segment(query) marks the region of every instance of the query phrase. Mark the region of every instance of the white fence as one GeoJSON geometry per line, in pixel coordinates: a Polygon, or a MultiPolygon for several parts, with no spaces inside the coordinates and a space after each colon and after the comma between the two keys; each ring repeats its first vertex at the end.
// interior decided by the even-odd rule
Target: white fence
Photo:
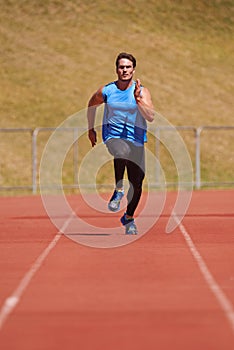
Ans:
{"type": "MultiPolygon", "coordinates": [[[[190,143],[189,150],[193,165],[194,171],[194,179],[193,184],[194,188],[199,189],[206,186],[218,187],[223,186],[234,186],[234,151],[233,146],[234,142],[233,137],[234,126],[202,126],[198,127],[190,126],[179,126],[171,128],[166,126],[164,127],[160,126],[153,131],[155,138],[155,154],[160,164],[161,150],[163,146],[160,142],[160,133],[165,132],[167,129],[189,134],[188,138],[190,143]],[[203,168],[206,161],[202,158],[207,154],[207,150],[204,150],[201,146],[203,138],[211,139],[211,133],[216,141],[211,146],[214,155],[219,153],[221,147],[222,151],[220,156],[221,158],[224,149],[229,152],[228,170],[231,175],[228,180],[224,178],[216,180],[208,181],[203,174],[203,168]],[[220,147],[227,142],[229,146],[220,147]],[[227,141],[227,133],[231,142],[227,141]],[[219,135],[219,138],[213,135],[219,135]]],[[[41,153],[41,148],[46,145],[47,140],[44,141],[44,145],[40,145],[40,153],[38,147],[38,137],[47,132],[51,133],[57,128],[38,128],[34,129],[28,128],[0,128],[0,133],[4,138],[4,152],[9,153],[9,157],[2,157],[0,165],[0,191],[19,190],[30,190],[33,194],[37,193],[39,185],[38,175],[41,153]],[[26,163],[20,166],[30,169],[30,178],[27,182],[18,184],[13,181],[14,175],[19,181],[20,175],[15,171],[12,177],[12,183],[8,173],[4,174],[6,163],[13,164],[15,160],[14,158],[17,153],[8,152],[11,145],[11,139],[7,140],[7,136],[15,137],[16,134],[20,135],[20,139],[25,141],[25,146],[30,155],[25,159],[20,160],[26,163]],[[4,180],[6,175],[8,177],[6,185],[4,180]]],[[[79,146],[77,139],[81,128],[64,128],[59,131],[66,132],[72,132],[74,136],[74,143],[72,149],[73,154],[72,158],[73,168],[73,182],[63,187],[75,188],[79,188],[78,178],[79,146]]],[[[154,188],[160,187],[159,174],[156,168],[155,175],[155,180],[152,185],[154,188]]],[[[215,163],[215,156],[212,162],[214,169],[214,174],[219,171],[219,165],[215,163]]],[[[176,182],[168,182],[166,186],[176,186],[176,182]]]]}

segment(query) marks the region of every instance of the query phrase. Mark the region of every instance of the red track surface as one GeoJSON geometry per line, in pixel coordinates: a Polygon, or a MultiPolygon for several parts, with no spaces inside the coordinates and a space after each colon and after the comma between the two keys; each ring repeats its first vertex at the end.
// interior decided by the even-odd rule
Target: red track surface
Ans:
{"type": "MultiPolygon", "coordinates": [[[[189,210],[181,225],[172,234],[165,234],[165,227],[170,215],[171,205],[175,199],[175,193],[168,193],[164,210],[159,219],[146,235],[132,243],[118,248],[104,249],[92,248],[79,244],[60,234],[48,218],[39,197],[26,197],[0,198],[1,209],[0,260],[0,349],[5,350],[100,350],[146,350],[230,350],[234,348],[234,191],[196,191],[193,195],[189,210]]],[[[91,211],[89,217],[87,207],[79,206],[79,215],[95,224],[100,225],[100,215],[91,211]]],[[[75,207],[79,200],[79,196],[69,197],[70,204],[75,207]]],[[[110,224],[109,220],[118,220],[119,215],[110,214],[110,219],[106,218],[106,224],[110,224]]]]}

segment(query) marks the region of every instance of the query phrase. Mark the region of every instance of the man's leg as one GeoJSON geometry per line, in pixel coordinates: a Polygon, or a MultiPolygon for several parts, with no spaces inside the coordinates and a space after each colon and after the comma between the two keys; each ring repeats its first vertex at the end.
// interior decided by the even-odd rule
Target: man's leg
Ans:
{"type": "Polygon", "coordinates": [[[142,186],[145,175],[145,156],[144,147],[142,147],[132,146],[132,155],[131,160],[128,160],[126,165],[127,169],[129,184],[129,189],[127,197],[128,202],[126,214],[130,217],[133,217],[136,209],[140,200],[142,192],[142,186]]]}
{"type": "Polygon", "coordinates": [[[106,145],[108,149],[108,150],[114,157],[114,163],[115,183],[116,185],[115,190],[109,202],[108,206],[109,210],[113,211],[115,212],[119,210],[120,206],[120,202],[124,194],[123,183],[123,179],[127,160],[131,151],[130,147],[129,146],[124,140],[120,139],[111,139],[107,141],[106,145]]]}
{"type": "Polygon", "coordinates": [[[118,158],[114,158],[113,163],[114,161],[114,169],[115,179],[116,189],[123,189],[123,180],[126,164],[126,160],[124,159],[118,158]]]}
{"type": "Polygon", "coordinates": [[[114,170],[115,176],[116,188],[122,188],[123,186],[123,178],[126,165],[126,161],[129,159],[129,155],[131,151],[131,149],[126,141],[125,141],[121,139],[111,139],[106,142],[106,145],[110,154],[114,156],[114,170]]]}
{"type": "Polygon", "coordinates": [[[145,175],[141,168],[133,162],[129,161],[127,165],[127,169],[129,182],[129,190],[127,196],[128,203],[126,212],[127,216],[132,217],[133,217],[136,209],[140,200],[142,192],[142,186],[143,180],[145,175]]]}
{"type": "Polygon", "coordinates": [[[131,156],[131,160],[128,160],[126,165],[127,169],[129,184],[129,190],[127,196],[128,204],[126,213],[121,217],[121,222],[125,227],[125,234],[139,234],[133,217],[136,209],[140,200],[142,192],[142,185],[145,174],[145,164],[144,147],[139,147],[132,145],[131,146],[132,151],[131,156]]]}

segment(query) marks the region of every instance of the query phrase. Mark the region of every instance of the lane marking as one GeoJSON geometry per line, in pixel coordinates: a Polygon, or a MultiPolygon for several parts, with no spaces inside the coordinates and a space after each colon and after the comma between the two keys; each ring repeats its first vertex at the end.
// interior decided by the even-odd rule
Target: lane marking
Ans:
{"type": "Polygon", "coordinates": [[[192,239],[187,231],[183,225],[180,221],[176,213],[173,213],[173,216],[190,250],[190,251],[198,265],[199,268],[204,278],[207,283],[209,288],[212,292],[216,298],[230,325],[234,334],[234,309],[232,304],[219,285],[209,270],[206,264],[201,255],[194,244],[192,239]]]}
{"type": "Polygon", "coordinates": [[[7,297],[0,311],[0,332],[7,319],[21,299],[23,294],[30,283],[32,279],[36,273],[38,271],[49,254],[56,245],[66,229],[72,219],[76,214],[73,212],[71,216],[67,219],[59,232],[55,236],[53,239],[35,261],[31,267],[26,273],[21,280],[16,288],[11,295],[7,297]]]}

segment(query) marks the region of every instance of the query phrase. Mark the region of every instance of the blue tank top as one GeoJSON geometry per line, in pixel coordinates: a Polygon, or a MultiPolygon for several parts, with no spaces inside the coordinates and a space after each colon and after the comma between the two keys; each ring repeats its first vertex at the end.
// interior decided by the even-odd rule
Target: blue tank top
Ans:
{"type": "Polygon", "coordinates": [[[147,128],[147,125],[145,120],[140,113],[134,96],[135,82],[134,80],[133,83],[128,89],[124,90],[120,90],[117,86],[116,82],[112,82],[104,86],[102,93],[105,104],[103,119],[102,133],[103,141],[105,142],[111,138],[122,138],[132,142],[137,145],[143,145],[147,140],[146,132],[147,128]]]}

